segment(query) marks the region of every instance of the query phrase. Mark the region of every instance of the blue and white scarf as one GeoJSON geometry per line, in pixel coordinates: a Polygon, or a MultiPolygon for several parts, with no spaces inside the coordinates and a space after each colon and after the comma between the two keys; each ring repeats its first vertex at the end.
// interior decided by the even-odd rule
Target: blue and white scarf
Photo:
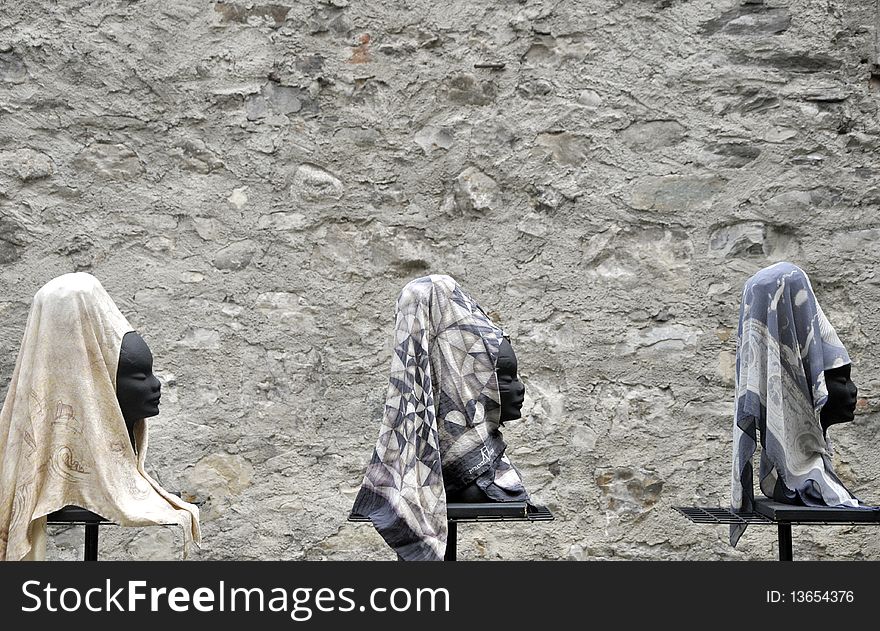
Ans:
{"type": "MultiPolygon", "coordinates": [[[[820,412],[828,398],[824,371],[850,363],[850,357],[818,303],[806,273],[794,264],[782,262],[761,270],[745,283],[740,312],[736,366],[736,397],[733,429],[732,510],[736,512],[753,512],[754,504],[752,457],[756,451],[758,430],[762,445],[759,474],[760,488],[766,496],[780,502],[813,506],[857,507],[860,503],[844,486],[833,470],[829,447],[820,422],[820,412]]],[[[729,542],[735,546],[745,529],[745,525],[732,525],[729,542]]]]}

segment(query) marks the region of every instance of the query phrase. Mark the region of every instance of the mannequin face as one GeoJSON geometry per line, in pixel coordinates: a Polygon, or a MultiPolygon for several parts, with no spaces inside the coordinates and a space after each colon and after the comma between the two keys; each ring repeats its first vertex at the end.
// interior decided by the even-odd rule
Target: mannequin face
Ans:
{"type": "Polygon", "coordinates": [[[128,422],[155,416],[159,414],[159,407],[161,384],[159,380],[152,372],[153,358],[149,348],[146,343],[138,333],[132,331],[125,335],[122,342],[117,373],[117,397],[124,419],[128,422]]]}
{"type": "Polygon", "coordinates": [[[857,398],[858,389],[850,379],[851,371],[851,363],[838,368],[826,370],[825,375],[828,394],[828,399],[820,413],[821,423],[824,429],[833,424],[853,421],[857,398]]]}
{"type": "Polygon", "coordinates": [[[504,338],[500,346],[496,366],[496,371],[500,394],[500,403],[501,411],[500,418],[501,422],[517,419],[521,417],[520,411],[524,401],[525,386],[519,379],[517,373],[517,358],[508,340],[504,338]]]}

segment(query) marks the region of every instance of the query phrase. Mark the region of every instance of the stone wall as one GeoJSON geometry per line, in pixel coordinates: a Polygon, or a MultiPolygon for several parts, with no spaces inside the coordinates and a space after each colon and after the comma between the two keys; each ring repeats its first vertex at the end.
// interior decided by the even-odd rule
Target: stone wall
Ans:
{"type": "MultiPolygon", "coordinates": [[[[526,420],[510,424],[504,436],[530,490],[558,516],[553,524],[462,527],[460,557],[492,559],[771,559],[775,553],[772,529],[752,528],[733,551],[724,528],[694,526],[669,509],[680,504],[728,504],[736,320],[741,286],[750,273],[774,261],[788,259],[808,269],[824,308],[850,350],[862,396],[856,423],[832,429],[839,475],[863,498],[880,502],[880,361],[871,342],[880,325],[880,294],[879,75],[874,75],[874,3],[839,0],[524,0],[228,2],[38,0],[2,3],[0,36],[0,396],[6,393],[32,294],[49,278],[78,269],[96,274],[149,343],[165,388],[162,415],[152,420],[150,468],[165,486],[204,501],[204,544],[196,559],[393,559],[373,528],[344,522],[376,438],[386,384],[395,295],[408,280],[432,271],[454,275],[511,333],[527,388],[526,420]]],[[[880,545],[870,529],[798,528],[794,554],[800,558],[878,558],[880,545]]],[[[181,535],[171,529],[106,529],[101,550],[104,558],[178,558],[181,535]]],[[[81,532],[56,530],[50,555],[74,559],[81,532]]]]}

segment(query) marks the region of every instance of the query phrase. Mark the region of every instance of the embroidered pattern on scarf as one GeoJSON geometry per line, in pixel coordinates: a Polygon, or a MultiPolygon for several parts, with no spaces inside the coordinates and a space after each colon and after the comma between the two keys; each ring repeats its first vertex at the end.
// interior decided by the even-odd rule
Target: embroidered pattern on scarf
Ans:
{"type": "Polygon", "coordinates": [[[80,506],[123,526],[179,525],[184,532],[184,554],[200,537],[198,508],[165,491],[144,469],[148,440],[147,422],[139,420],[134,425],[134,450],[116,395],[116,375],[123,336],[133,329],[98,280],[87,273],[64,274],[43,286],[34,297],[16,364],[0,416],[0,560],[39,560],[45,557],[45,516],[68,505],[80,506]]]}

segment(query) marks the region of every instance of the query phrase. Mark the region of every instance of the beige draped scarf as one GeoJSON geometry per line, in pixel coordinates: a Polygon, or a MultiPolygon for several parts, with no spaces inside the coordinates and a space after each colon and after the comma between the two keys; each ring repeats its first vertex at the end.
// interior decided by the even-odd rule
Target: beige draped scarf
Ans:
{"type": "Polygon", "coordinates": [[[81,506],[123,526],[180,525],[184,532],[184,557],[191,543],[200,541],[198,508],[165,491],[143,468],[147,449],[147,422],[137,421],[134,434],[137,450],[133,449],[116,395],[116,373],[123,336],[133,329],[97,279],[83,272],[59,276],[42,287],[34,298],[14,372],[0,416],[0,558],[7,560],[44,559],[46,515],[67,505],[81,506]]]}

